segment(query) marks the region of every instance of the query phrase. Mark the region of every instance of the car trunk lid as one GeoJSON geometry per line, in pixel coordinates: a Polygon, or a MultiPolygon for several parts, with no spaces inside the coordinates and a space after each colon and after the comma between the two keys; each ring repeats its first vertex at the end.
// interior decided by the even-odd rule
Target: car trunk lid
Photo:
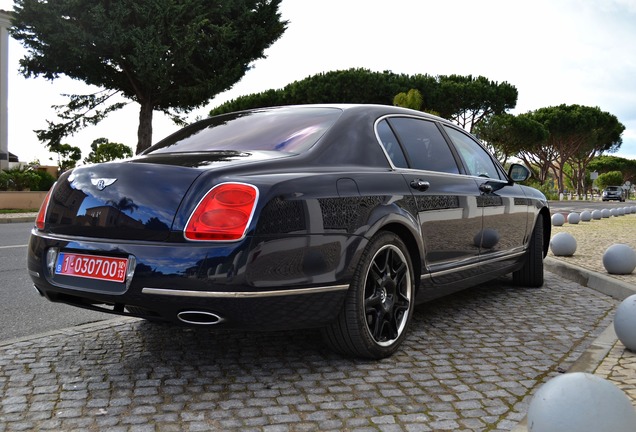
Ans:
{"type": "Polygon", "coordinates": [[[182,154],[164,155],[160,157],[144,156],[124,162],[114,162],[80,167],[60,177],[51,196],[46,219],[46,230],[51,233],[84,237],[160,241],[168,239],[175,216],[184,197],[203,170],[232,166],[241,163],[270,159],[278,156],[238,152],[219,152],[211,154],[182,154]]]}

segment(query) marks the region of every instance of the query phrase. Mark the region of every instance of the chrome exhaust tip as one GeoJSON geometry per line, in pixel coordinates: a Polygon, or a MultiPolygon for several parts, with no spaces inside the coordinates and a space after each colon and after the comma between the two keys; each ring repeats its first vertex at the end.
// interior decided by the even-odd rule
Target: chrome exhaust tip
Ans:
{"type": "Polygon", "coordinates": [[[177,314],[177,317],[181,322],[192,325],[215,325],[223,322],[225,320],[218,315],[210,312],[200,311],[184,311],[177,314]]]}

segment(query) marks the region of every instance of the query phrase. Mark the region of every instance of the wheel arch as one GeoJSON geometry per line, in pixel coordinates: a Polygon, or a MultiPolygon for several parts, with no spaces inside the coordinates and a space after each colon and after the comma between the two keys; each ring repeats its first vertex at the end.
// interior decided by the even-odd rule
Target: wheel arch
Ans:
{"type": "Polygon", "coordinates": [[[404,243],[408,250],[414,272],[415,286],[417,292],[421,278],[423,266],[422,259],[422,255],[419,244],[415,236],[409,228],[402,224],[397,222],[392,222],[381,227],[376,233],[383,232],[391,232],[397,235],[404,243]]]}

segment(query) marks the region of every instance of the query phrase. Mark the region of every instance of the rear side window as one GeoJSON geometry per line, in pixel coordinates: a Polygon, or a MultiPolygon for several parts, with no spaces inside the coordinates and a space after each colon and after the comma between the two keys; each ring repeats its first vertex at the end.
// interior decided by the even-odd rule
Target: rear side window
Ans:
{"type": "Polygon", "coordinates": [[[408,163],[401,147],[398,142],[397,138],[391,129],[386,120],[382,120],[377,127],[377,132],[383,147],[395,167],[404,168],[408,168],[408,163]]]}
{"type": "Polygon", "coordinates": [[[422,170],[459,174],[459,170],[455,159],[446,141],[437,127],[436,124],[430,121],[413,118],[405,118],[395,117],[387,120],[405,149],[410,168],[422,170]]]}
{"type": "Polygon", "coordinates": [[[312,147],[318,140],[336,121],[342,113],[341,109],[333,108],[305,107],[300,108],[282,107],[236,113],[214,117],[194,124],[179,131],[149,148],[144,154],[216,151],[221,150],[246,151],[276,151],[294,154],[302,153],[312,147]]]}

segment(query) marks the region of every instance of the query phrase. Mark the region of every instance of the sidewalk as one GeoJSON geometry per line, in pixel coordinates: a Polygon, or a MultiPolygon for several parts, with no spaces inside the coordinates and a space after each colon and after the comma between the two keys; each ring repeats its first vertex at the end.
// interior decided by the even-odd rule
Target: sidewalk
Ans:
{"type": "Polygon", "coordinates": [[[0,214],[0,223],[23,223],[36,221],[35,220],[37,213],[7,213],[5,214],[0,214]]]}

